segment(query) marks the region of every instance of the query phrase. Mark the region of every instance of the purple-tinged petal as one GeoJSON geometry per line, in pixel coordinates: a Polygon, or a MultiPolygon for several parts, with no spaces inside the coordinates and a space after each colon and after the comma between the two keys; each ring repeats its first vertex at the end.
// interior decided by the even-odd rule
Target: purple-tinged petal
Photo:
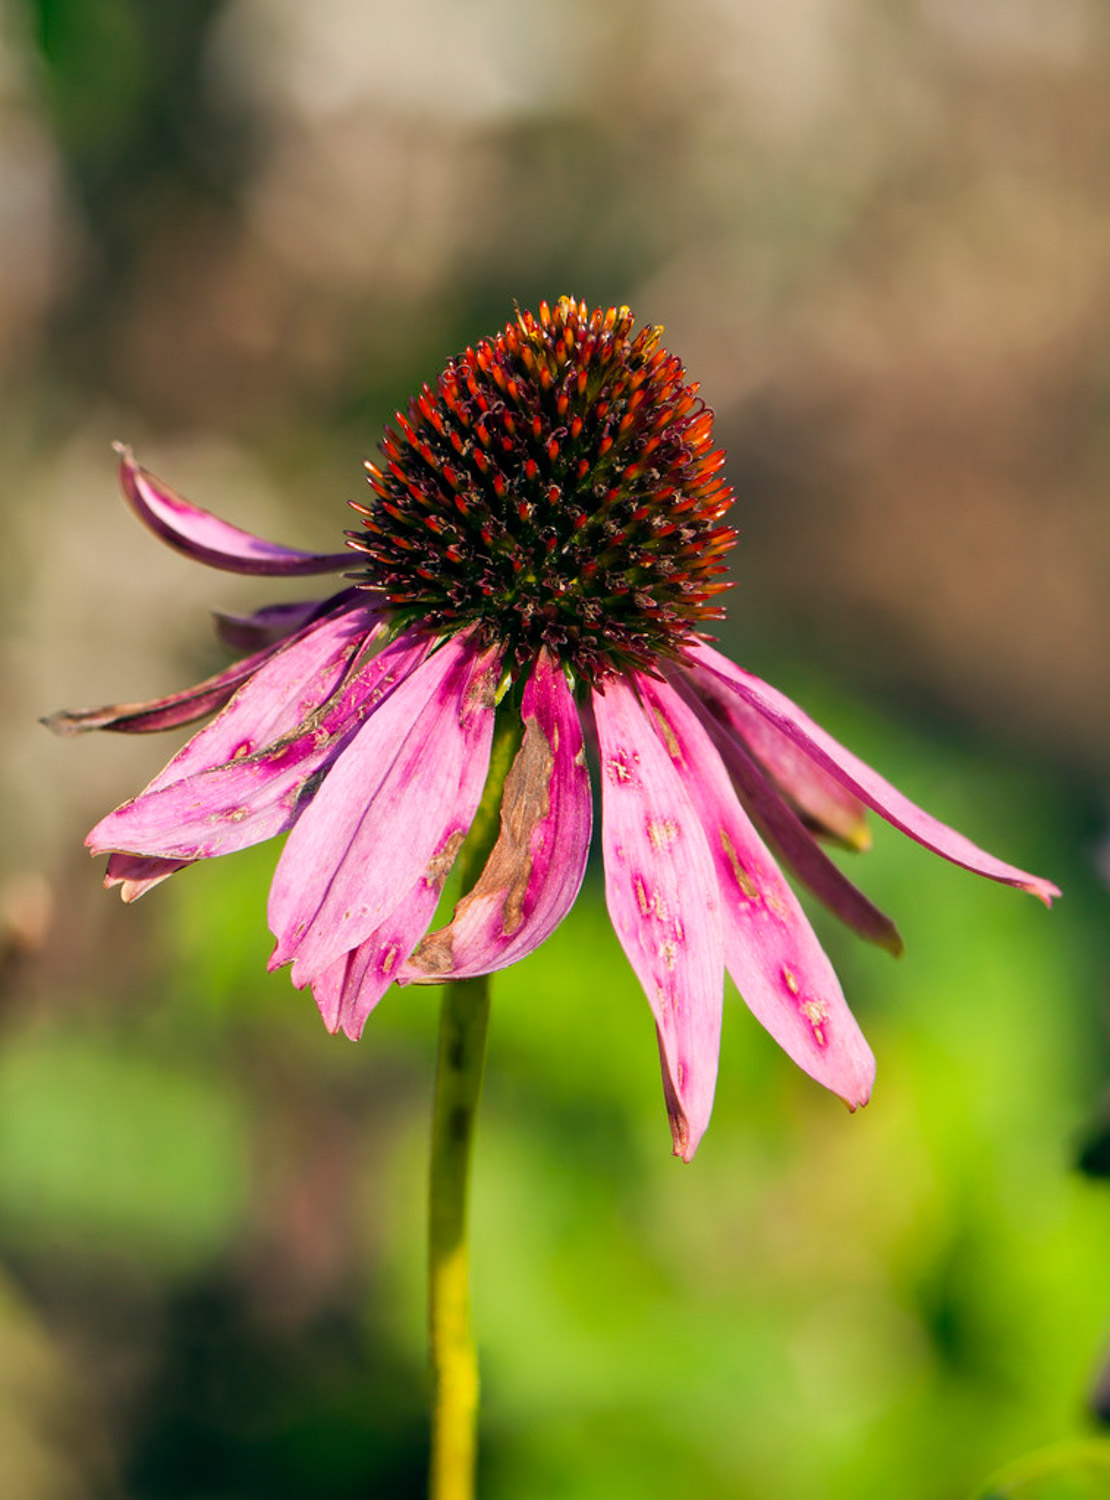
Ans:
{"type": "Polygon", "coordinates": [[[751,1012],[798,1065],[855,1109],[869,1100],[875,1072],[874,1058],[846,1003],[835,974],[787,882],[738,801],[723,763],[695,712],[669,684],[644,679],[641,688],[657,734],[690,798],[707,840],[721,891],[721,918],[726,965],[751,1012]]]}
{"type": "Polygon", "coordinates": [[[193,505],[137,464],[130,448],[117,443],[121,486],[130,507],[149,529],[177,551],[212,567],[241,574],[277,576],[294,576],[335,572],[352,566],[352,556],[349,551],[333,554],[318,554],[274,544],[223,521],[211,513],[193,505]]]}
{"type": "Polygon", "coordinates": [[[279,648],[271,646],[237,662],[202,682],[172,695],[142,703],[126,703],[85,710],[61,711],[40,721],[53,731],[65,737],[96,730],[130,733],[156,732],[188,724],[207,716],[225,704],[279,648]]]}
{"type": "Polygon", "coordinates": [[[474,888],[458,902],[451,923],[422,939],[402,973],[402,982],[436,982],[492,972],[518,961],[539,946],[563,920],[575,901],[585,872],[591,833],[591,793],[578,711],[560,666],[543,650],[525,688],[522,706],[524,738],[504,783],[498,839],[474,888]]]}
{"type": "Polygon", "coordinates": [[[281,642],[307,624],[321,607],[323,601],[307,600],[266,606],[250,614],[244,615],[221,610],[212,610],[218,638],[233,651],[252,651],[281,642]]]}
{"type": "Polygon", "coordinates": [[[692,675],[700,693],[706,676],[726,685],[803,750],[814,761],[900,831],[957,865],[995,880],[1031,892],[1048,905],[1061,892],[1054,884],[1003,862],[975,845],[972,841],[924,811],[809,718],[797,705],[776,689],[730,662],[727,658],[699,642],[691,648],[697,666],[692,675]]]}
{"type": "Polygon", "coordinates": [[[796,877],[843,922],[863,937],[897,956],[903,951],[902,940],[894,923],[861,892],[826,855],[804,824],[739,740],[711,710],[683,677],[676,677],[674,685],[705,726],[749,815],[796,877]]]}
{"type": "Polygon", "coordinates": [[[374,597],[369,590],[353,587],[341,591],[323,600],[300,601],[266,606],[250,614],[243,615],[221,610],[212,610],[218,638],[233,651],[253,651],[265,646],[280,644],[316,621],[345,609],[359,607],[374,608],[374,597]]]}
{"type": "Polygon", "coordinates": [[[150,858],[121,853],[113,853],[109,859],[104,880],[105,889],[111,889],[119,885],[121,898],[126,903],[131,903],[176,872],[188,865],[192,861],[150,858]]]}
{"type": "Polygon", "coordinates": [[[184,861],[221,856],[245,848],[288,830],[295,823],[328,769],[367,717],[428,653],[428,638],[404,637],[350,674],[332,696],[306,716],[293,730],[260,750],[235,756],[228,762],[173,781],[122,805],[98,824],[87,841],[95,853],[113,849],[184,861]]]}
{"type": "Polygon", "coordinates": [[[443,866],[449,868],[478,807],[488,768],[499,660],[495,652],[479,651],[465,635],[449,640],[393,691],[344,750],[289,838],[275,874],[269,901],[269,922],[278,940],[271,968],[294,959],[293,983],[309,982],[345,952],[358,946],[396,910],[440,849],[443,866]]]}
{"type": "Polygon", "coordinates": [[[723,991],[723,950],[718,882],[709,848],[691,799],[628,681],[614,677],[592,695],[601,766],[603,848],[608,909],[621,944],[644,989],[655,1016],[675,1153],[690,1161],[709,1121],[717,1076],[723,991]]]}
{"type": "Polygon", "coordinates": [[[832,775],[814,762],[793,740],[744,701],[702,673],[690,675],[679,668],[671,672],[671,678],[694,683],[706,707],[740,742],[804,819],[818,831],[855,850],[867,850],[872,842],[864,803],[832,775]]]}

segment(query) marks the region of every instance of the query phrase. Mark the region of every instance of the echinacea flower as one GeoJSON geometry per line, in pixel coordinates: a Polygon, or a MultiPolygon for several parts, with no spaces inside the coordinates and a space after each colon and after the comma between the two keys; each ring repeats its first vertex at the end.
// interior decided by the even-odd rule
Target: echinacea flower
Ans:
{"type": "Polygon", "coordinates": [[[122,488],[136,515],[173,548],[210,566],[244,574],[289,576],[347,571],[352,584],[322,602],[279,605],[218,621],[221,635],[243,658],[198,686],[158,701],[55,716],[55,729],[148,732],[212,717],[141,793],[96,824],[87,841],[94,854],[110,853],[106,881],[130,901],[181,867],[287,833],[270,892],[268,920],[278,942],[270,966],[291,965],[294,985],[311,986],[327,1026],[356,1039],[390,983],[431,983],[491,973],[536,950],[570,911],[584,876],[593,820],[586,743],[597,753],[607,909],[655,1017],[675,1152],[689,1161],[708,1123],[716,1080],[725,969],[758,1019],[799,1066],[855,1108],[869,1099],[875,1061],[780,864],[860,935],[898,952],[898,932],[823,852],[821,838],[863,847],[866,807],[952,863],[1051,901],[1056,887],[995,858],[915,805],[826,733],[785,696],[715,651],[704,627],[721,616],[723,558],[737,538],[723,519],[732,499],[712,437],[712,414],[651,326],[635,334],[629,310],[592,311],[566,298],[455,357],[384,434],[381,466],[367,464],[373,494],[342,552],[318,555],[267,543],[186,502],[120,450],[122,488]],[[500,832],[481,874],[444,927],[428,932],[442,888],[484,794],[496,728],[513,753],[501,796],[500,832]]]}

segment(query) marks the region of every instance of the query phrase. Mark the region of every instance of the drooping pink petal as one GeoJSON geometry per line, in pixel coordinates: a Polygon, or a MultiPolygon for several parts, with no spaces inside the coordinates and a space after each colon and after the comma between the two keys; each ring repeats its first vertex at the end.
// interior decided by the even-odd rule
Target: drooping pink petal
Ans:
{"type": "Polygon", "coordinates": [[[748,1007],[790,1057],[815,1079],[841,1096],[852,1109],[867,1102],[874,1080],[874,1058],[845,1001],[838,981],[793,893],[736,797],[723,762],[695,713],[669,683],[645,680],[641,687],[657,733],[698,816],[712,856],[721,893],[721,918],[726,965],[748,1007]]]}
{"type": "Polygon", "coordinates": [[[423,659],[430,645],[427,637],[403,637],[349,674],[331,695],[289,731],[263,748],[149,790],[114,811],[92,830],[88,841],[94,853],[113,848],[165,859],[190,861],[233,853],[288,830],[295,822],[326,772],[367,717],[423,659]]]}
{"type": "Polygon", "coordinates": [[[727,724],[711,713],[684,677],[676,676],[673,683],[707,730],[746,809],[778,855],[802,883],[841,920],[861,936],[897,956],[904,946],[895,924],[856,887],[827,856],[806,827],[727,724]]]}
{"type": "Polygon", "coordinates": [[[121,900],[128,904],[138,899],[148,891],[181,869],[186,867],[192,861],[150,858],[121,853],[114,853],[109,857],[104,880],[105,889],[120,887],[121,900]]]}
{"type": "Polygon", "coordinates": [[[110,705],[93,709],[62,711],[41,720],[52,731],[65,737],[96,730],[130,733],[156,732],[188,724],[207,716],[227,702],[234,694],[279,647],[270,646],[240,661],[198,684],[174,694],[148,702],[110,705]]]}
{"type": "MultiPolygon", "coordinates": [[[[91,830],[85,842],[95,851],[120,850],[142,855],[165,855],[159,850],[129,848],[125,828],[128,809],[144,799],[195,774],[253,753],[293,729],[335,692],[356,657],[384,627],[372,612],[355,609],[324,619],[284,645],[270,649],[263,664],[212,722],[199,731],[150,782],[142,794],[107,816],[91,830]]],[[[149,887],[145,884],[131,895],[126,876],[121,882],[124,899],[133,899],[149,887]]]]}
{"type": "Polygon", "coordinates": [[[790,806],[784,802],[756,764],[733,739],[713,739],[735,785],[746,800],[754,818],[782,860],[808,890],[858,935],[898,957],[903,952],[903,941],[894,922],[857,887],[824,852],[790,806]]]}
{"type": "Polygon", "coordinates": [[[809,718],[795,703],[770,685],[733,664],[721,654],[699,642],[691,646],[691,655],[697,664],[691,675],[700,692],[704,678],[725,684],[804,751],[819,766],[837,778],[845,787],[902,832],[955,864],[998,881],[1031,892],[1048,905],[1061,892],[1054,884],[1003,862],[975,845],[972,841],[924,811],[809,718]]]}
{"type": "Polygon", "coordinates": [[[614,677],[592,695],[601,767],[603,848],[608,909],[621,944],[644,989],[655,1016],[675,1153],[690,1161],[709,1121],[717,1076],[723,991],[723,955],[720,904],[716,873],[699,818],[688,793],[628,681],[614,677]]]}
{"type": "Polygon", "coordinates": [[[327,1030],[333,1034],[338,1030],[340,1005],[346,973],[352,954],[346,953],[319,973],[312,982],[312,992],[327,1030]]]}
{"type": "MultiPolygon", "coordinates": [[[[390,916],[341,961],[342,976],[332,1029],[341,1029],[351,1040],[359,1039],[370,1014],[392,982],[400,979],[402,966],[428,928],[458,847],[457,830],[465,805],[454,809],[424,871],[390,916]]],[[[326,971],[323,999],[330,1007],[332,986],[339,973],[338,965],[326,971]]],[[[312,985],[319,1004],[322,997],[315,980],[312,985]]]]}
{"type": "Polygon", "coordinates": [[[269,900],[269,922],[278,940],[271,968],[294,959],[293,982],[302,985],[363,941],[395,911],[440,848],[448,868],[474,816],[488,769],[498,665],[496,653],[478,650],[464,634],[449,640],[396,688],[345,749],[290,836],[276,871],[269,900]]]}
{"type": "Polygon", "coordinates": [[[545,651],[541,653],[523,694],[524,739],[506,778],[501,806],[499,836],[477,883],[457,904],[451,923],[423,939],[402,971],[401,981],[434,982],[492,972],[512,964],[539,946],[559,925],[576,899],[585,872],[591,833],[591,797],[581,726],[573,695],[557,662],[545,651]]]}
{"type": "Polygon", "coordinates": [[[230,524],[188,502],[137,463],[130,448],[117,443],[120,479],[124,495],[134,512],[147,527],[178,552],[212,567],[241,574],[277,576],[294,576],[334,572],[352,566],[352,553],[319,554],[273,544],[230,524]]]}
{"type": "MultiPolygon", "coordinates": [[[[696,679],[706,707],[738,738],[782,793],[814,828],[859,851],[870,847],[871,835],[866,822],[865,805],[836,778],[814,762],[796,743],[746,702],[702,673],[696,679]]],[[[683,676],[681,667],[670,673],[673,681],[683,676]]]]}

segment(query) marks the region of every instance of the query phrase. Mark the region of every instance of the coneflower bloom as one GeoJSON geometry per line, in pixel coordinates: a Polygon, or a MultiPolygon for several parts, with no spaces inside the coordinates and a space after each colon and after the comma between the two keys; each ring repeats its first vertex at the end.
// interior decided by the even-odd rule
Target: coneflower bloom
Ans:
{"type": "Polygon", "coordinates": [[[429,983],[490,973],[536,950],[569,912],[584,877],[593,819],[586,744],[597,757],[606,894],[612,922],[654,1014],[675,1151],[688,1161],[706,1128],[715,1091],[725,969],[753,1013],[797,1064],[855,1108],[869,1099],[875,1062],[780,864],[862,936],[898,952],[898,932],[823,852],[821,838],[863,847],[865,807],[954,864],[1051,900],[1056,888],[993,857],[910,802],[773,688],[716,652],[705,630],[720,617],[725,555],[737,537],[723,519],[732,500],[707,406],[652,326],[635,333],[628,309],[595,311],[566,298],[455,357],[384,434],[381,464],[367,464],[372,493],[340,553],[310,554],[261,540],[184,501],[120,449],[122,489],[135,512],[169,546],[217,569],[273,577],[346,572],[351,584],[327,599],[218,620],[222,637],[242,658],[195,688],[152,702],[55,716],[57,730],[151,731],[212,717],[140,794],[97,823],[87,841],[94,854],[109,853],[106,882],[130,901],[181,867],[287,833],[267,909],[277,942],[271,966],[291,965],[294,985],[311,987],[327,1026],[356,1039],[390,983],[429,983]],[[446,925],[429,932],[440,894],[484,794],[496,726],[514,750],[501,795],[500,832],[482,872],[446,925]]]}

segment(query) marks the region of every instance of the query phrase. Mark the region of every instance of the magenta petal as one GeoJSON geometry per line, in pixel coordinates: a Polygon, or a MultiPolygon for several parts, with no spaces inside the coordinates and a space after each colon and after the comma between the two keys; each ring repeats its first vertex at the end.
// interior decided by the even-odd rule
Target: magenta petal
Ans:
{"type": "Polygon", "coordinates": [[[346,678],[339,689],[288,733],[263,748],[143,793],[105,818],[88,836],[92,850],[123,849],[169,859],[192,860],[230,854],[288,830],[303,810],[320,779],[368,715],[420,662],[428,650],[427,639],[402,638],[346,678]]]}
{"type": "Polygon", "coordinates": [[[328,1031],[333,1034],[339,1029],[340,1007],[346,973],[352,954],[346,953],[318,974],[312,982],[312,991],[323,1020],[328,1031]]]}
{"type": "Polygon", "coordinates": [[[1061,892],[1054,884],[1010,865],[985,852],[966,837],[925,812],[821,728],[783,694],[702,643],[695,643],[691,652],[698,666],[691,675],[700,692],[704,673],[713,681],[722,682],[803,750],[820,767],[824,769],[890,823],[926,847],[968,870],[1028,891],[1048,905],[1061,892]]]}
{"type": "Polygon", "coordinates": [[[334,1033],[340,1029],[352,1040],[359,1040],[369,1016],[392,982],[398,979],[401,964],[425,931],[432,916],[451,862],[445,845],[431,863],[431,880],[420,879],[390,918],[353,950],[344,954],[311,981],[313,993],[327,1028],[334,1033]]]}
{"type": "Polygon", "coordinates": [[[427,929],[455,856],[457,816],[452,816],[422,875],[399,905],[384,922],[348,955],[338,1012],[338,1025],[352,1041],[360,1038],[368,1017],[392,982],[399,980],[402,965],[427,929]]]}
{"type": "Polygon", "coordinates": [[[191,504],[135,462],[131,449],[119,443],[115,447],[120,459],[120,481],[126,499],[141,521],[172,548],[211,567],[242,574],[293,576],[339,571],[352,565],[352,553],[318,554],[269,543],[191,504]]]}
{"type": "Polygon", "coordinates": [[[690,798],[707,839],[719,881],[725,963],[748,1007],[790,1057],[815,1079],[841,1096],[852,1109],[867,1102],[874,1080],[874,1058],[846,1004],[838,980],[790,888],[737,799],[721,759],[695,713],[669,684],[645,680],[641,686],[660,738],[690,798]]]}
{"type": "Polygon", "coordinates": [[[591,834],[591,795],[580,721],[573,696],[559,665],[544,650],[523,692],[524,739],[506,778],[501,807],[499,837],[477,882],[457,905],[451,923],[428,936],[420,943],[402,972],[402,981],[434,982],[492,972],[520,960],[547,939],[572,907],[584,877],[591,834]]]}
{"type": "Polygon", "coordinates": [[[395,689],[344,750],[290,836],[276,871],[269,900],[269,922],[278,940],[271,968],[294,959],[293,983],[304,984],[365,939],[394,912],[419,879],[437,879],[436,850],[448,868],[474,817],[488,769],[498,665],[495,653],[478,651],[464,635],[448,641],[395,689]]]}
{"type": "Polygon", "coordinates": [[[122,853],[113,853],[109,858],[104,880],[105,889],[111,889],[119,885],[122,900],[126,903],[131,903],[176,872],[188,865],[191,861],[140,857],[122,853]]]}
{"type": "Polygon", "coordinates": [[[897,956],[904,948],[895,924],[856,887],[827,856],[793,810],[731,730],[709,710],[684,677],[676,679],[675,686],[706,728],[745,806],[778,855],[801,882],[841,920],[861,936],[897,956]]]}
{"type": "Polygon", "coordinates": [[[720,904],[715,869],[698,816],[679,775],[647,719],[633,688],[622,678],[612,678],[592,698],[599,743],[602,795],[602,836],[608,909],[622,946],[647,995],[656,1020],[675,1153],[690,1161],[710,1118],[717,1075],[723,990],[723,956],[720,904]]]}
{"type": "MultiPolygon", "coordinates": [[[[854,849],[867,849],[871,841],[863,803],[838,780],[814,762],[792,739],[735,694],[702,673],[693,675],[708,711],[728,728],[802,816],[820,830],[854,849]]],[[[671,676],[691,678],[679,669],[671,676]]]]}

